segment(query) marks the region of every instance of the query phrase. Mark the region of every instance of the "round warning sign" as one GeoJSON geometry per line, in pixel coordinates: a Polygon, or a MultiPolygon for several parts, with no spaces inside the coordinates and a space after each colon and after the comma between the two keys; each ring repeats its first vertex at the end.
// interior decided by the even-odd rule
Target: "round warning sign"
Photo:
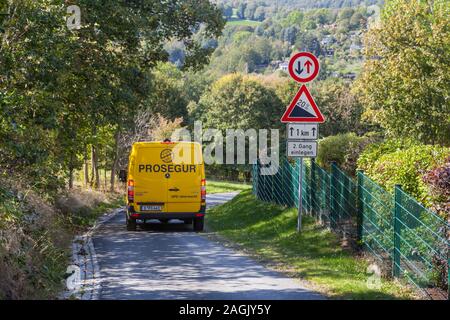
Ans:
{"type": "Polygon", "coordinates": [[[301,83],[305,83],[309,82],[313,80],[317,77],[320,68],[318,59],[311,53],[307,52],[300,52],[292,57],[289,63],[289,72],[292,78],[296,81],[301,83]]]}

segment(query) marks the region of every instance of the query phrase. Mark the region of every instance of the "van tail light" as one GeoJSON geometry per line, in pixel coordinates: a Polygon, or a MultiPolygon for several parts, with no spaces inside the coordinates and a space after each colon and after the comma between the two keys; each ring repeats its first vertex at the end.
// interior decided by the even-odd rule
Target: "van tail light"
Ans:
{"type": "Polygon", "coordinates": [[[134,180],[129,180],[128,183],[128,202],[133,202],[134,200],[134,180]]]}
{"type": "Polygon", "coordinates": [[[201,201],[206,200],[206,179],[202,179],[201,182],[201,201]]]}

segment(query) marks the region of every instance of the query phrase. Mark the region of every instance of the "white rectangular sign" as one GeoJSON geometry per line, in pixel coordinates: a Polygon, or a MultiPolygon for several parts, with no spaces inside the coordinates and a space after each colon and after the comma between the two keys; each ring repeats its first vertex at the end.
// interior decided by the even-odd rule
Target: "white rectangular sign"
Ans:
{"type": "Polygon", "coordinates": [[[291,157],[314,158],[317,157],[317,142],[307,141],[293,141],[293,140],[287,142],[287,157],[291,157]]]}
{"type": "Polygon", "coordinates": [[[290,123],[288,124],[287,125],[287,135],[288,139],[307,140],[317,140],[318,138],[318,124],[312,124],[290,123]]]}

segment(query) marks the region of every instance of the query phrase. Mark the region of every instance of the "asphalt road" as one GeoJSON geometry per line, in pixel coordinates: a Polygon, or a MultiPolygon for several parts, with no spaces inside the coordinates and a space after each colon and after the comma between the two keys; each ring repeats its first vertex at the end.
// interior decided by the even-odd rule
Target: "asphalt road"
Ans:
{"type": "MultiPolygon", "coordinates": [[[[175,222],[164,225],[158,224],[149,224],[135,232],[127,232],[125,228],[125,217],[122,213],[115,216],[96,231],[93,238],[101,275],[101,286],[100,299],[183,299],[216,300],[220,299],[265,300],[295,300],[322,299],[320,295],[305,289],[300,282],[277,272],[269,270],[251,259],[208,239],[204,236],[193,232],[191,225],[185,225],[175,222]]],[[[207,204],[211,206],[225,202],[232,198],[235,194],[208,195],[207,204]]]]}

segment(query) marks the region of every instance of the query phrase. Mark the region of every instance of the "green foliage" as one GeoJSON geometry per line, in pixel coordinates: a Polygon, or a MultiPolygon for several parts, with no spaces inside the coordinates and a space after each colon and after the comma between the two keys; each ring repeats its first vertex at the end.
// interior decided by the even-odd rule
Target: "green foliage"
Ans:
{"type": "Polygon", "coordinates": [[[55,236],[55,230],[59,230],[62,226],[55,216],[49,216],[48,208],[37,214],[35,210],[41,208],[42,200],[36,200],[36,195],[29,196],[34,192],[23,193],[13,189],[5,180],[1,179],[2,184],[0,191],[0,266],[2,272],[0,276],[0,299],[52,299],[61,289],[61,280],[65,271],[67,254],[66,249],[68,244],[61,245],[61,236],[58,240],[55,236]],[[29,202],[28,197],[34,199],[29,202]]]}
{"type": "Polygon", "coordinates": [[[329,169],[330,165],[333,161],[346,172],[351,175],[355,175],[356,165],[356,160],[358,159],[359,153],[363,151],[364,146],[368,144],[370,140],[368,137],[360,137],[353,133],[345,133],[327,137],[319,141],[319,148],[317,160],[322,167],[329,169]]]}
{"type": "Polygon", "coordinates": [[[386,4],[382,17],[381,25],[370,29],[366,39],[366,61],[363,74],[358,83],[358,89],[362,97],[362,101],[366,107],[365,114],[367,118],[383,127],[391,137],[414,137],[424,143],[428,143],[446,145],[450,145],[450,105],[448,101],[448,93],[450,89],[450,31],[450,7],[446,0],[427,1],[389,0],[386,4]]]}
{"type": "Polygon", "coordinates": [[[448,201],[450,198],[450,155],[442,166],[440,165],[430,170],[423,176],[423,180],[427,185],[429,189],[432,200],[432,209],[443,217],[450,217],[450,205],[448,201]]]}
{"type": "Polygon", "coordinates": [[[313,96],[321,111],[325,115],[326,122],[320,126],[320,132],[322,136],[335,135],[341,133],[352,132],[361,135],[367,132],[371,128],[361,118],[363,111],[363,107],[358,98],[347,84],[342,81],[330,79],[316,83],[311,91],[313,96]]]}
{"type": "Polygon", "coordinates": [[[167,40],[175,39],[184,42],[185,59],[183,67],[195,69],[207,62],[212,49],[203,47],[196,39],[216,37],[220,35],[224,22],[220,12],[208,1],[178,1],[175,7],[167,3],[150,0],[140,1],[140,6],[132,2],[115,1],[103,2],[84,0],[77,3],[82,9],[82,25],[80,30],[69,30],[64,20],[66,8],[61,1],[23,0],[2,2],[1,11],[21,13],[12,15],[0,16],[4,33],[0,33],[0,156],[1,173],[9,175],[14,173],[23,177],[24,181],[47,192],[56,192],[81,164],[91,146],[96,156],[92,161],[114,162],[114,135],[130,126],[139,107],[151,105],[155,110],[170,117],[185,115],[187,102],[182,94],[181,84],[174,80],[174,72],[156,71],[153,85],[150,71],[158,62],[168,59],[164,47],[167,40]],[[104,129],[110,130],[115,134],[104,135],[104,129]]]}
{"type": "Polygon", "coordinates": [[[187,95],[184,89],[183,73],[172,64],[168,63],[160,63],[152,72],[152,87],[150,92],[148,101],[146,103],[145,108],[153,114],[159,114],[162,116],[171,120],[177,118],[187,118],[187,103],[188,105],[187,95]]]}
{"type": "Polygon", "coordinates": [[[230,32],[230,43],[225,42],[225,38],[220,44],[218,48],[213,55],[209,69],[213,71],[217,78],[225,74],[236,72],[250,73],[259,71],[264,67],[268,66],[271,61],[281,59],[287,52],[286,44],[279,41],[273,41],[263,37],[258,37],[246,30],[239,30],[234,28],[225,32],[230,32]]]}
{"type": "Polygon", "coordinates": [[[450,148],[428,145],[424,145],[419,143],[403,144],[399,141],[389,141],[384,143],[374,145],[369,147],[363,153],[358,161],[358,167],[364,171],[368,176],[387,190],[392,191],[396,184],[401,185],[403,190],[422,203],[431,207],[431,197],[427,186],[422,179],[422,176],[426,171],[443,164],[450,153],[450,148]]]}
{"type": "Polygon", "coordinates": [[[235,43],[240,44],[248,40],[248,39],[252,34],[251,32],[247,31],[238,31],[240,32],[236,32],[233,36],[233,40],[235,43]]]}
{"type": "MultiPolygon", "coordinates": [[[[294,51],[311,51],[322,58],[321,79],[331,76],[333,71],[337,72],[337,77],[343,77],[345,73],[354,72],[359,73],[362,62],[360,49],[350,49],[352,45],[361,45],[361,31],[366,28],[368,19],[371,15],[366,6],[338,9],[316,9],[327,5],[316,4],[312,10],[300,10],[299,7],[304,7],[299,3],[280,3],[258,1],[242,2],[223,1],[228,5],[234,6],[238,17],[228,21],[223,35],[219,40],[218,45],[208,70],[218,77],[231,72],[256,73],[272,73],[278,69],[280,61],[287,61],[294,51]],[[255,48],[262,43],[270,53],[268,57],[261,54],[261,50],[255,48]],[[264,21],[247,20],[249,19],[263,19],[257,16],[259,12],[264,14],[264,21]]],[[[347,3],[338,3],[338,7],[345,7],[353,5],[354,0],[347,3]]],[[[364,5],[371,5],[368,1],[364,5]]]]}
{"type": "Polygon", "coordinates": [[[223,77],[213,84],[210,90],[203,95],[199,102],[198,107],[203,115],[202,119],[208,127],[223,130],[230,128],[241,129],[247,129],[252,128],[257,130],[261,128],[273,128],[279,126],[278,116],[283,111],[283,106],[274,91],[264,86],[254,78],[237,74],[233,74],[223,77]]]}
{"type": "MultiPolygon", "coordinates": [[[[225,136],[226,129],[241,129],[245,131],[249,129],[267,129],[280,127],[279,116],[282,112],[284,108],[281,102],[273,90],[264,86],[255,78],[238,74],[232,74],[223,77],[214,83],[209,90],[201,98],[198,104],[190,105],[191,118],[196,118],[203,121],[204,127],[208,128],[221,130],[225,136]]],[[[250,172],[249,165],[237,166],[222,166],[221,171],[229,172],[228,178],[232,179],[236,179],[239,172],[245,172],[248,176],[250,172]]]]}
{"type": "Polygon", "coordinates": [[[304,16],[303,12],[295,10],[291,12],[288,15],[282,23],[283,26],[286,27],[293,25],[297,25],[299,26],[303,23],[304,17],[304,16]]]}
{"type": "Polygon", "coordinates": [[[408,148],[412,146],[417,142],[412,139],[389,139],[381,142],[368,145],[360,156],[358,160],[358,168],[364,171],[374,170],[373,169],[374,166],[381,156],[408,148]]]}

